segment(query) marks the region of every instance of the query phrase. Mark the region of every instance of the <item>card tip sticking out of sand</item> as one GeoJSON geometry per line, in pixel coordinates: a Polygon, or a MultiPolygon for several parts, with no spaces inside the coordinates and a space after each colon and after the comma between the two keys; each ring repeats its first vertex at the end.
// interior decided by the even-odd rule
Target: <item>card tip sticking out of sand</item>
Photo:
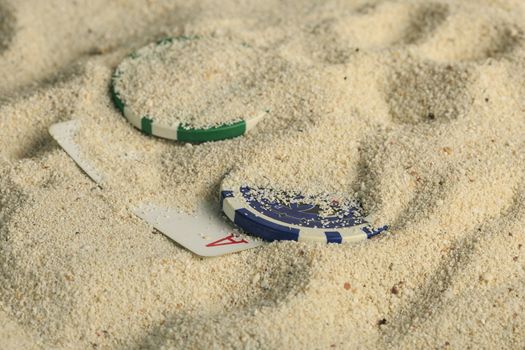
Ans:
{"type": "Polygon", "coordinates": [[[249,237],[241,236],[231,225],[227,224],[212,206],[204,204],[199,207],[196,212],[192,215],[185,214],[170,208],[164,208],[154,205],[142,205],[137,208],[134,213],[152,225],[167,236],[194,253],[204,257],[213,257],[257,247],[264,243],[249,237]]]}
{"type": "Polygon", "coordinates": [[[80,121],[76,120],[72,120],[70,121],[54,124],[49,128],[49,132],[51,135],[64,150],[86,174],[96,183],[102,187],[104,180],[104,176],[94,167],[92,163],[83,156],[79,146],[74,142],[74,136],[80,128],[80,121]]]}

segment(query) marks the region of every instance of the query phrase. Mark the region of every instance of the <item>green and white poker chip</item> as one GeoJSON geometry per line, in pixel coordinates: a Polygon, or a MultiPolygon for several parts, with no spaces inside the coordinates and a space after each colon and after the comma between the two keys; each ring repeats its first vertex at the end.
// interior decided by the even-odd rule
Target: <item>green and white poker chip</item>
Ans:
{"type": "Polygon", "coordinates": [[[264,74],[259,63],[261,55],[257,50],[244,43],[225,39],[190,37],[181,36],[162,40],[142,48],[125,58],[116,69],[111,82],[111,95],[116,106],[131,124],[146,134],[168,139],[189,142],[202,142],[220,140],[241,136],[254,127],[269,112],[256,97],[261,94],[257,82],[264,74]]]}

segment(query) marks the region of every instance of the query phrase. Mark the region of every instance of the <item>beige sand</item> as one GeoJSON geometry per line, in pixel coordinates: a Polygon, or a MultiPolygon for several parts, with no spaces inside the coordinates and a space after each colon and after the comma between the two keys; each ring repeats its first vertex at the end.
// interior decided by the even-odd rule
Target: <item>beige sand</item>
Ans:
{"type": "Polygon", "coordinates": [[[525,344],[525,153],[525,45],[524,30],[525,4],[522,0],[404,1],[255,1],[132,1],[0,0],[0,329],[1,348],[458,348],[523,348],[525,344]],[[275,66],[276,76],[266,91],[272,113],[247,137],[207,144],[189,146],[146,137],[128,125],[112,104],[107,90],[114,67],[131,51],[165,35],[181,34],[233,38],[276,54],[285,64],[275,66]],[[131,214],[129,208],[142,201],[164,202],[190,211],[200,199],[216,200],[219,183],[225,179],[314,192],[329,191],[359,196],[376,222],[391,224],[390,233],[360,244],[337,246],[279,243],[215,259],[200,259],[176,245],[131,214]],[[74,118],[82,120],[81,146],[109,177],[103,191],[82,173],[46,132],[51,123],[74,118]]]}

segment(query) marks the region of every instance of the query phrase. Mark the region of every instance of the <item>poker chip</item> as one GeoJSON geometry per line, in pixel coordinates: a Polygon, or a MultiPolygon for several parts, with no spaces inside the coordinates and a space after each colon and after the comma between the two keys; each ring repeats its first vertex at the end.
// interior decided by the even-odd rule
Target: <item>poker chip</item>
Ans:
{"type": "Polygon", "coordinates": [[[111,82],[111,94],[115,105],[132,125],[146,134],[168,139],[189,142],[203,142],[227,139],[243,135],[255,126],[268,112],[257,98],[260,92],[257,82],[261,75],[258,64],[261,54],[258,50],[244,43],[225,39],[190,37],[181,36],[162,40],[151,44],[133,53],[123,60],[114,72],[111,82]]]}
{"type": "Polygon", "coordinates": [[[223,183],[220,196],[222,209],[225,215],[236,225],[249,234],[256,236],[268,241],[281,240],[308,241],[331,243],[342,243],[358,241],[370,238],[386,230],[387,226],[374,229],[361,214],[361,209],[357,205],[350,203],[342,203],[336,200],[327,202],[323,205],[315,203],[315,198],[306,198],[300,195],[259,189],[255,190],[247,186],[241,186],[237,188],[226,188],[223,183]]]}

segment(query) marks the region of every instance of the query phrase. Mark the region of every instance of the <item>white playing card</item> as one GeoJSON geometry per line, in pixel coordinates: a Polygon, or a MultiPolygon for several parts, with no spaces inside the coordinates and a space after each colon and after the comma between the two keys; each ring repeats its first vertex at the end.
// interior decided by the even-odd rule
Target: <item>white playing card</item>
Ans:
{"type": "Polygon", "coordinates": [[[224,220],[222,216],[218,214],[219,208],[215,208],[210,205],[202,204],[193,215],[185,214],[170,208],[165,208],[153,205],[145,205],[138,208],[134,211],[136,215],[145,220],[168,237],[172,239],[184,247],[198,255],[206,257],[212,257],[240,251],[256,247],[262,245],[262,241],[253,239],[254,238],[239,235],[232,225],[224,220]]]}
{"type": "Polygon", "coordinates": [[[69,121],[51,125],[49,129],[50,134],[64,150],[75,162],[93,181],[99,185],[103,185],[104,177],[83,155],[78,145],[75,141],[74,137],[80,127],[80,121],[76,120],[69,121]]]}
{"type": "MultiPolygon", "coordinates": [[[[244,236],[240,236],[231,223],[224,220],[219,208],[205,203],[200,205],[196,212],[192,215],[185,214],[174,208],[167,208],[148,204],[140,205],[134,210],[135,214],[168,237],[194,253],[204,257],[213,257],[253,248],[263,244],[263,242],[244,236]]],[[[74,138],[76,133],[80,127],[80,121],[74,120],[52,125],[49,129],[50,134],[83,171],[97,184],[102,185],[105,176],[84,156],[74,138]]]]}

